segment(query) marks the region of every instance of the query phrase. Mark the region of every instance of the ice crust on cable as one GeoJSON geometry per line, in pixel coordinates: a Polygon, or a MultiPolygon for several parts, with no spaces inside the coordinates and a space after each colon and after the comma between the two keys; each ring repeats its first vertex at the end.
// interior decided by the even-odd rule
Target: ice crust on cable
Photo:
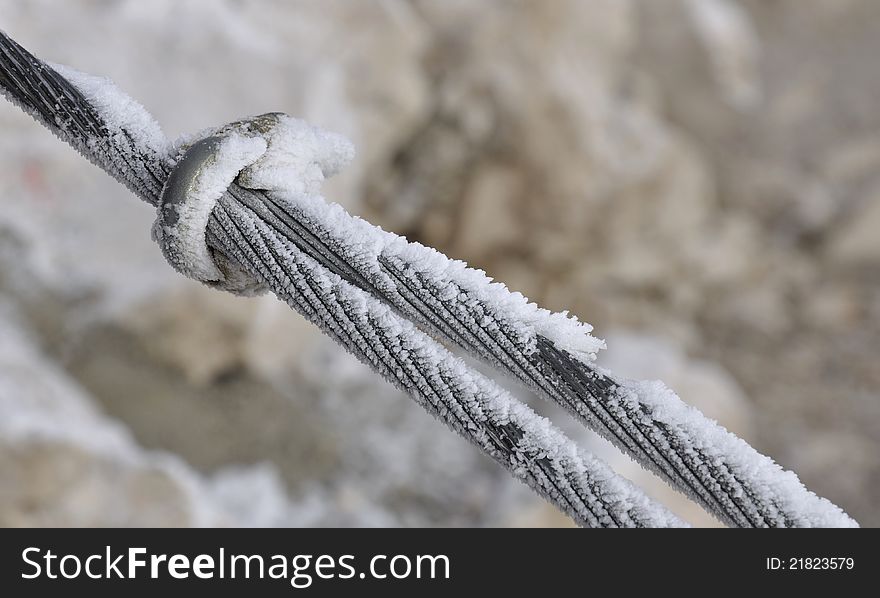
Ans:
{"type": "MultiPolygon", "coordinates": [[[[327,204],[319,194],[320,183],[352,158],[351,144],[296,120],[280,120],[263,135],[271,149],[240,170],[239,184],[268,191],[267,196],[340,256],[340,260],[368,282],[360,288],[334,274],[229,195],[222,195],[209,221],[213,244],[268,282],[280,296],[377,371],[409,392],[416,400],[577,519],[587,525],[639,524],[668,525],[679,523],[595,458],[584,454],[546,422],[472,370],[374,296],[376,292],[395,303],[400,294],[426,285],[442,307],[452,306],[451,315],[468,317],[449,326],[465,334],[473,325],[492,335],[500,329],[519,351],[534,352],[541,336],[556,348],[587,363],[604,344],[590,335],[591,327],[563,313],[554,315],[462,263],[353,217],[336,204],[327,204]],[[402,264],[399,282],[383,266],[383,260],[402,264]]],[[[647,466],[655,454],[683,466],[729,504],[746,509],[746,520],[772,525],[855,525],[841,510],[803,488],[797,479],[694,410],[683,405],[673,392],[645,383],[609,385],[606,407],[619,415],[628,431],[637,430],[634,453],[647,466]]],[[[113,143],[95,139],[89,156],[149,201],[155,202],[161,189],[154,162],[174,162],[167,142],[150,115],[105,80],[61,70],[95,105],[109,128],[113,143]]],[[[205,190],[222,187],[218,179],[204,182],[205,190]]],[[[221,177],[226,180],[234,169],[231,164],[221,177]]]]}
{"type": "MultiPolygon", "coordinates": [[[[379,258],[391,256],[406,264],[403,285],[411,289],[429,283],[442,302],[457,305],[467,304],[473,318],[468,324],[490,328],[503,324],[517,336],[519,345],[533,351],[536,335],[543,335],[558,348],[582,359],[591,358],[602,344],[588,334],[589,328],[567,318],[565,314],[552,314],[529,303],[519,294],[509,293],[503,285],[493,283],[481,272],[467,268],[464,263],[451,260],[439,252],[407,241],[348,214],[340,205],[327,203],[318,195],[281,191],[269,195],[291,213],[298,211],[311,230],[315,230],[357,270],[379,289],[399,288],[382,269],[379,258]]],[[[717,511],[724,519],[742,524],[775,525],[851,525],[855,523],[834,505],[809,493],[790,472],[783,475],[789,482],[772,482],[772,471],[754,464],[769,463],[782,475],[782,469],[724,430],[724,438],[737,440],[719,445],[732,452],[733,461],[726,463],[724,451],[716,447],[715,424],[691,408],[696,415],[688,427],[657,419],[667,427],[661,431],[657,421],[641,415],[654,404],[623,385],[611,390],[611,402],[605,407],[623,419],[618,423],[637,438],[636,452],[648,450],[641,442],[657,445],[650,449],[661,463],[666,458],[676,464],[669,471],[674,481],[681,472],[691,471],[688,483],[701,490],[696,492],[683,487],[692,497],[703,500],[714,510],[713,500],[720,500],[721,508],[717,511]],[[622,410],[614,404],[631,402],[630,409],[622,410]],[[736,452],[737,447],[746,447],[744,452],[736,452]],[[751,461],[741,458],[750,454],[751,461]]],[[[672,392],[659,403],[684,405],[672,392]]]]}
{"type": "MultiPolygon", "coordinates": [[[[581,358],[591,357],[601,344],[563,314],[551,314],[527,302],[521,295],[509,293],[504,286],[493,283],[481,272],[472,270],[434,250],[407,241],[348,214],[340,205],[326,203],[313,185],[321,181],[325,173],[304,169],[304,162],[289,145],[277,142],[272,158],[273,174],[262,181],[258,176],[249,177],[249,186],[276,190],[269,195],[293,214],[297,209],[307,224],[344,257],[345,261],[380,289],[398,289],[382,268],[379,257],[393,257],[406,264],[403,286],[417,288],[429,281],[441,302],[457,305],[466,304],[472,313],[472,321],[457,326],[473,325],[490,328],[504,322],[526,350],[534,350],[536,335],[543,335],[561,349],[581,358]],[[295,180],[287,181],[282,173],[295,177],[297,172],[311,172],[309,187],[295,180]],[[482,321],[473,315],[482,310],[482,321]]],[[[768,489],[769,494],[744,499],[741,494],[767,482],[760,472],[735,462],[728,465],[712,447],[712,437],[705,434],[714,424],[699,415],[708,428],[691,426],[686,429],[669,425],[667,432],[660,432],[652,421],[633,423],[655,430],[647,436],[660,444],[660,454],[671,451],[684,451],[675,457],[679,472],[697,464],[688,481],[697,488],[704,484],[710,491],[690,492],[693,497],[705,499],[710,506],[713,500],[721,500],[721,513],[744,511],[740,519],[730,518],[741,523],[756,522],[777,525],[833,525],[841,523],[834,512],[827,513],[822,509],[793,517],[790,509],[810,506],[793,502],[798,492],[808,493],[795,479],[795,485],[768,489]],[[660,440],[672,432],[670,441],[660,440]]],[[[626,412],[610,406],[630,432],[641,438],[644,432],[631,428],[630,417],[639,418],[641,408],[650,404],[641,401],[639,393],[628,395],[629,390],[621,386],[615,400],[623,401],[634,398],[634,404],[626,412]]],[[[310,136],[304,145],[309,157],[332,155],[333,144],[323,150],[320,136],[310,136]]],[[[356,348],[363,356],[370,354],[369,343],[356,348]]],[[[822,500],[818,506],[836,508],[822,500]]],[[[851,521],[838,510],[843,522],[851,521]]],[[[770,460],[749,449],[759,459],[770,460]]],[[[680,474],[670,469],[672,480],[680,474]]],[[[673,393],[668,401],[680,401],[673,393]]],[[[359,290],[365,298],[376,300],[359,290]]],[[[262,160],[273,154],[271,149],[262,160]]],[[[342,292],[334,286],[333,293],[342,292]]]]}
{"type": "Polygon", "coordinates": [[[270,227],[244,209],[230,204],[218,213],[219,226],[236,242],[224,248],[259,275],[272,280],[281,298],[336,339],[383,376],[409,394],[426,409],[483,450],[582,524],[594,526],[680,526],[684,523],[593,456],[586,453],[547,420],[539,416],[492,381],[478,373],[385,304],[324,268],[294,245],[279,238],[270,227]]]}
{"type": "Polygon", "coordinates": [[[484,312],[483,324],[489,327],[503,322],[529,353],[534,351],[538,334],[552,341],[559,347],[583,359],[590,360],[605,346],[603,341],[591,335],[592,327],[565,312],[554,313],[540,307],[518,292],[512,292],[502,283],[494,281],[482,271],[468,267],[464,261],[451,259],[435,249],[405,239],[349,214],[339,204],[328,202],[317,196],[300,196],[287,193],[278,195],[279,199],[293,206],[300,206],[316,224],[322,225],[335,240],[337,245],[344,246],[347,257],[364,269],[371,270],[373,278],[386,278],[386,285],[397,286],[389,280],[379,264],[379,257],[399,259],[406,266],[408,279],[415,287],[423,285],[422,280],[430,281],[433,291],[443,300],[454,302],[470,302],[484,312]]]}
{"type": "Polygon", "coordinates": [[[208,221],[217,201],[237,178],[240,185],[263,189],[291,188],[300,193],[317,193],[324,178],[338,171],[353,156],[353,146],[341,136],[326,132],[283,114],[271,113],[237,121],[216,129],[206,130],[194,138],[184,138],[175,143],[177,158],[174,168],[163,187],[152,237],[159,243],[167,260],[180,272],[193,279],[237,293],[250,294],[261,292],[263,285],[209,249],[205,236],[208,221]]]}
{"type": "Polygon", "coordinates": [[[65,65],[48,63],[51,67],[76,87],[89,103],[97,109],[106,124],[111,135],[127,133],[135,143],[136,148],[150,154],[159,155],[168,155],[170,151],[170,144],[157,121],[142,105],[116,86],[109,78],[84,73],[65,65]]]}
{"type": "Polygon", "coordinates": [[[325,179],[336,174],[353,159],[355,152],[353,144],[343,136],[329,132],[287,115],[278,114],[274,124],[263,136],[269,146],[267,152],[240,173],[239,182],[242,186],[270,191],[283,191],[304,195],[318,195],[325,179]]]}
{"type": "Polygon", "coordinates": [[[397,258],[407,265],[412,277],[418,276],[440,287],[435,291],[450,301],[471,301],[485,312],[486,325],[490,326],[496,321],[503,321],[529,352],[534,351],[536,338],[539,333],[567,351],[584,359],[593,359],[604,343],[590,334],[592,327],[565,313],[554,313],[539,307],[517,292],[511,292],[501,283],[492,281],[483,271],[470,268],[464,262],[450,259],[440,252],[386,231],[348,213],[338,204],[327,202],[320,194],[320,184],[328,177],[336,173],[354,157],[353,145],[342,136],[328,132],[286,115],[280,115],[276,123],[263,134],[270,148],[255,163],[242,170],[237,182],[247,188],[269,191],[280,203],[301,208],[328,240],[370,279],[388,289],[395,286],[381,267],[379,258],[397,258]]]}
{"type": "MultiPolygon", "coordinates": [[[[340,136],[325,132],[296,119],[284,117],[265,135],[269,144],[276,147],[257,164],[241,173],[239,182],[252,188],[280,191],[311,211],[318,225],[326,223],[325,233],[346,249],[346,257],[371,272],[374,278],[383,279],[386,287],[394,286],[377,262],[379,256],[400,258],[416,276],[433,281],[439,294],[469,302],[484,315],[485,324],[490,327],[502,321],[527,351],[533,352],[537,335],[545,336],[560,347],[583,359],[592,359],[605,343],[589,335],[593,328],[564,313],[552,313],[530,302],[519,293],[511,292],[502,284],[491,280],[481,271],[468,268],[463,262],[452,260],[433,249],[412,243],[349,215],[340,206],[328,205],[318,196],[320,183],[347,163],[353,155],[352,145],[340,136]]],[[[92,76],[62,65],[52,66],[71,82],[96,109],[108,128],[110,140],[101,137],[90,140],[85,154],[108,170],[144,199],[156,204],[161,193],[161,174],[153,171],[143,156],[161,163],[173,162],[173,149],[153,117],[138,103],[105,78],[92,76]]],[[[215,274],[206,266],[205,273],[215,274]]]]}
{"type": "MultiPolygon", "coordinates": [[[[478,304],[486,314],[488,325],[492,320],[504,322],[528,352],[534,351],[537,335],[542,335],[581,359],[592,360],[605,343],[591,335],[592,327],[565,313],[554,313],[539,307],[517,292],[510,292],[504,284],[492,280],[482,271],[470,268],[464,262],[450,259],[440,252],[385,231],[347,213],[340,205],[327,203],[320,195],[320,184],[352,160],[354,153],[353,145],[342,136],[328,132],[286,115],[279,115],[277,122],[262,133],[270,148],[258,162],[242,170],[238,182],[246,187],[274,192],[307,210],[318,226],[346,252],[346,257],[370,272],[372,278],[384,279],[386,287],[394,284],[383,271],[378,260],[380,255],[400,258],[414,274],[446,287],[437,290],[451,299],[458,296],[478,304]]],[[[126,133],[137,141],[135,147],[150,155],[167,156],[174,152],[152,116],[139,104],[106,79],[83,74],[67,67],[60,70],[97,107],[110,127],[126,133]]],[[[126,181],[136,192],[148,198],[154,191],[126,181]]]]}
{"type": "Polygon", "coordinates": [[[153,237],[160,245],[166,258],[179,271],[191,278],[204,282],[225,281],[225,276],[216,265],[213,254],[208,248],[205,233],[211,213],[218,199],[222,196],[241,170],[254,162],[267,151],[266,141],[260,137],[249,137],[234,132],[223,137],[208,138],[188,150],[166,183],[162,196],[162,202],[158,209],[159,215],[153,228],[153,237]]]}
{"type": "Polygon", "coordinates": [[[55,123],[63,139],[70,143],[88,159],[107,171],[145,201],[155,205],[158,201],[165,175],[163,167],[169,167],[172,159],[172,146],[154,117],[139,103],[116,86],[110,79],[83,73],[65,65],[46,63],[69,81],[95,109],[107,129],[107,134],[84,139],[67,131],[62,121],[55,123]]]}
{"type": "Polygon", "coordinates": [[[761,454],[744,441],[681,400],[676,394],[660,381],[628,381],[622,388],[630,397],[648,408],[651,418],[681,432],[680,436],[691,440],[689,450],[699,452],[703,459],[716,464],[723,463],[732,473],[749,482],[755,500],[762,502],[762,513],[775,513],[779,519],[776,523],[784,523],[786,519],[799,527],[858,527],[857,523],[836,505],[808,490],[794,472],[785,470],[770,458],[761,454]]]}

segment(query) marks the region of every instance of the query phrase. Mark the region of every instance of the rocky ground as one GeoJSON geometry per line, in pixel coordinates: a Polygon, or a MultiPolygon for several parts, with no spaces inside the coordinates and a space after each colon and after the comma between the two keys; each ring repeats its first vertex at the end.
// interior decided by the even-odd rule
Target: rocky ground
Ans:
{"type": "MultiPolygon", "coordinates": [[[[379,224],[468,261],[550,308],[569,309],[594,325],[609,345],[600,362],[624,375],[663,379],[684,397],[799,474],[809,487],[838,503],[864,525],[880,525],[880,237],[880,81],[871,59],[880,49],[880,5],[869,0],[643,0],[298,2],[42,2],[0,6],[3,29],[43,58],[111,77],[153,112],[171,137],[267,110],[283,110],[349,136],[359,149],[355,164],[326,187],[328,196],[379,224]]],[[[174,274],[148,237],[153,212],[7,103],[0,112],[0,522],[5,525],[565,525],[566,520],[271,298],[245,300],[207,290],[174,274]]],[[[587,445],[666,500],[673,494],[606,445],[546,408],[587,445]]],[[[691,505],[674,498],[676,509],[698,525],[711,523],[691,505]]]]}

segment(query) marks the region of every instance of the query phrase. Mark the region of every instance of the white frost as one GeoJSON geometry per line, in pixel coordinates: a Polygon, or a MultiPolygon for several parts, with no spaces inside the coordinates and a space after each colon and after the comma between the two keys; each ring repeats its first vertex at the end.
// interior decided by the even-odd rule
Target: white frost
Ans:
{"type": "Polygon", "coordinates": [[[172,147],[154,118],[142,105],[123,92],[108,79],[79,72],[67,66],[55,64],[51,66],[71,83],[92,106],[107,132],[85,131],[78,128],[70,128],[63,122],[55,123],[61,136],[86,157],[123,183],[133,192],[147,202],[155,205],[158,201],[165,175],[164,167],[171,165],[172,147]]]}
{"type": "Polygon", "coordinates": [[[468,306],[465,316],[477,326],[490,327],[502,322],[518,337],[520,345],[531,351],[535,349],[537,334],[554,342],[557,347],[584,359],[593,359],[605,342],[590,335],[592,327],[565,312],[555,313],[539,307],[517,292],[510,292],[504,284],[492,280],[482,271],[470,268],[462,261],[450,259],[440,252],[386,231],[346,212],[340,205],[327,202],[320,194],[320,185],[326,178],[337,172],[353,158],[354,150],[350,142],[344,138],[285,115],[277,115],[269,130],[259,132],[268,143],[268,149],[259,159],[241,171],[237,182],[243,186],[269,192],[282,204],[299,207],[327,240],[344,254],[345,259],[367,278],[389,289],[396,286],[382,268],[379,257],[398,258],[407,265],[410,275],[431,281],[440,295],[468,306]]]}
{"type": "Polygon", "coordinates": [[[328,202],[320,196],[289,193],[279,193],[274,196],[281,202],[301,208],[345,253],[348,260],[372,279],[384,279],[386,285],[393,287],[397,284],[390,281],[380,265],[379,256],[399,258],[407,266],[409,278],[413,285],[418,284],[414,276],[430,281],[444,299],[470,305],[469,316],[473,317],[473,311],[481,311],[487,319],[485,324],[504,323],[518,336],[521,344],[530,350],[534,349],[537,335],[541,335],[552,341],[559,347],[583,359],[594,359],[597,352],[604,347],[604,341],[591,335],[592,327],[565,312],[557,313],[541,308],[518,292],[512,292],[502,283],[493,281],[483,271],[471,268],[463,261],[451,259],[439,251],[386,231],[348,213],[339,204],[328,202]]]}
{"type": "Polygon", "coordinates": [[[479,373],[395,311],[390,306],[326,269],[295,245],[279,237],[269,225],[246,210],[233,204],[218,213],[220,225],[233,232],[235,243],[226,247],[239,261],[271,280],[280,297],[332,336],[388,380],[405,390],[424,408],[481,449],[581,523],[594,526],[683,526],[683,522],[595,457],[582,450],[547,419],[538,415],[494,382],[479,373]]]}
{"type": "Polygon", "coordinates": [[[248,137],[233,132],[219,140],[210,153],[185,154],[180,162],[197,161],[196,165],[187,162],[188,172],[180,176],[185,180],[178,180],[179,170],[169,178],[164,190],[157,220],[153,232],[167,259],[181,272],[191,278],[204,282],[223,281],[225,276],[217,267],[206,240],[206,230],[211,213],[218,199],[222,196],[241,170],[264,154],[267,146],[265,140],[259,137],[248,137]],[[174,210],[176,214],[167,214],[168,210],[174,210]]]}
{"type": "MultiPolygon", "coordinates": [[[[205,242],[206,227],[220,223],[222,234],[214,233],[230,256],[269,282],[277,294],[383,375],[408,391],[419,403],[583,523],[600,525],[631,524],[676,525],[682,523],[597,459],[585,453],[548,422],[460,360],[367,290],[372,286],[412,318],[407,292],[438,312],[423,317],[439,319],[451,336],[461,335],[467,346],[477,334],[479,341],[512,342],[517,351],[536,351],[539,334],[578,359],[590,360],[605,343],[591,336],[592,327],[564,313],[550,313],[462,262],[367,223],[319,196],[320,184],[350,160],[354,152],[348,141],[292,118],[274,115],[274,120],[237,123],[241,130],[221,129],[219,148],[187,185],[177,215],[156,234],[173,266],[199,280],[216,280],[219,273],[205,242]],[[236,177],[241,185],[262,190],[339,256],[335,257],[369,283],[361,289],[327,269],[264,221],[234,201],[215,211],[214,206],[236,177]]],[[[621,423],[640,432],[644,427],[658,444],[660,423],[670,429],[677,446],[655,449],[699,466],[699,473],[723,491],[732,486],[763,522],[809,526],[856,525],[839,508],[807,491],[795,477],[686,404],[660,383],[636,382],[624,384],[605,406],[623,417],[642,413],[645,421],[621,423]],[[721,482],[714,480],[712,469],[724,469],[721,482]],[[617,402],[635,405],[624,413],[617,402]]],[[[110,130],[111,142],[97,138],[87,143],[104,143],[110,169],[148,200],[155,201],[159,191],[148,157],[166,162],[173,150],[149,112],[106,80],[56,66],[96,108],[110,130]]]]}
{"type": "Polygon", "coordinates": [[[690,441],[690,448],[700,452],[709,462],[722,463],[735,475],[744,480],[748,480],[748,487],[755,495],[755,499],[765,503],[765,512],[779,511],[779,515],[793,518],[797,527],[858,527],[857,523],[838,507],[826,499],[822,498],[805,488],[795,473],[785,470],[767,456],[761,454],[744,441],[684,402],[660,381],[634,381],[626,384],[624,388],[635,394],[638,401],[649,408],[649,413],[654,420],[668,425],[690,441]]]}
{"type": "Polygon", "coordinates": [[[81,72],[65,65],[50,63],[47,64],[73,84],[98,111],[108,127],[111,135],[126,132],[135,143],[136,147],[148,155],[164,156],[169,154],[171,146],[157,121],[142,105],[116,86],[110,79],[81,72]]]}
{"type": "Polygon", "coordinates": [[[354,158],[354,146],[343,136],[322,130],[303,121],[286,115],[278,115],[277,123],[263,136],[268,145],[268,151],[240,173],[239,183],[249,188],[312,195],[319,194],[324,180],[337,173],[354,158]]]}

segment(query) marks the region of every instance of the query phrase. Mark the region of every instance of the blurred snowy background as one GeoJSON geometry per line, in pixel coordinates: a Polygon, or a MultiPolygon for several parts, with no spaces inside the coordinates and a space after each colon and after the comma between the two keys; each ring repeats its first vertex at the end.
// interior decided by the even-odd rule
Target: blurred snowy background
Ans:
{"type": "MultiPolygon", "coordinates": [[[[880,83],[874,62],[880,50],[880,4],[871,0],[502,0],[214,1],[5,1],[0,4],[0,27],[42,58],[110,77],[153,112],[171,138],[250,114],[281,110],[350,136],[360,151],[356,163],[325,188],[328,196],[387,228],[466,260],[550,308],[571,309],[609,341],[600,363],[630,377],[661,378],[688,400],[800,475],[808,487],[838,503],[864,525],[880,525],[880,83]]],[[[148,237],[153,211],[9,104],[0,106],[0,525],[568,525],[567,520],[272,298],[242,299],[214,292],[174,274],[148,237]]],[[[616,467],[699,525],[710,519],[559,412],[533,402],[616,467]]]]}

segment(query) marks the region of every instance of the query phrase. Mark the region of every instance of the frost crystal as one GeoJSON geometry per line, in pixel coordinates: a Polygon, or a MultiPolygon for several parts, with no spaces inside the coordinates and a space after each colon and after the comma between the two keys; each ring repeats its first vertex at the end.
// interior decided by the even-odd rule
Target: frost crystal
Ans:
{"type": "Polygon", "coordinates": [[[177,270],[191,278],[204,282],[225,281],[225,277],[216,264],[206,242],[205,233],[210,215],[216,203],[243,168],[253,163],[265,153],[267,148],[266,142],[260,137],[247,137],[237,133],[231,133],[223,137],[208,137],[192,145],[183,155],[163,188],[162,196],[158,211],[159,215],[153,229],[153,237],[160,245],[166,258],[177,270]]]}
{"type": "Polygon", "coordinates": [[[61,64],[49,64],[53,69],[74,85],[96,110],[100,113],[111,136],[126,134],[134,141],[134,148],[141,152],[159,156],[169,154],[170,144],[157,121],[143,106],[120,89],[108,78],[87,74],[61,64]]]}
{"type": "Polygon", "coordinates": [[[492,381],[479,374],[383,302],[328,270],[293,244],[279,236],[253,212],[223,198],[210,225],[210,237],[249,268],[254,275],[269,280],[277,295],[383,376],[413,397],[417,402],[583,525],[608,527],[655,526],[680,526],[685,524],[594,457],[585,453],[545,418],[540,417],[492,381]]]}
{"type": "MultiPolygon", "coordinates": [[[[622,381],[591,362],[604,343],[590,335],[591,327],[563,313],[550,313],[459,261],[371,225],[319,197],[319,184],[351,159],[354,151],[346,140],[282,115],[266,115],[203,134],[218,139],[211,156],[180,189],[168,191],[157,236],[173,266],[197,278],[210,280],[218,274],[206,261],[211,256],[226,279],[236,267],[255,283],[268,285],[276,294],[381,375],[409,393],[417,402],[585,526],[669,526],[683,523],[563,435],[560,431],[451,353],[426,333],[431,333],[492,364],[561,406],[731,526],[857,526],[841,509],[808,491],[795,476],[686,404],[661,383],[622,381]]],[[[145,109],[106,80],[38,62],[5,37],[12,61],[34,71],[31,79],[11,81],[4,93],[57,134],[150,203],[159,204],[166,181],[187,164],[145,109]],[[38,79],[41,92],[21,87],[38,79]]]]}

